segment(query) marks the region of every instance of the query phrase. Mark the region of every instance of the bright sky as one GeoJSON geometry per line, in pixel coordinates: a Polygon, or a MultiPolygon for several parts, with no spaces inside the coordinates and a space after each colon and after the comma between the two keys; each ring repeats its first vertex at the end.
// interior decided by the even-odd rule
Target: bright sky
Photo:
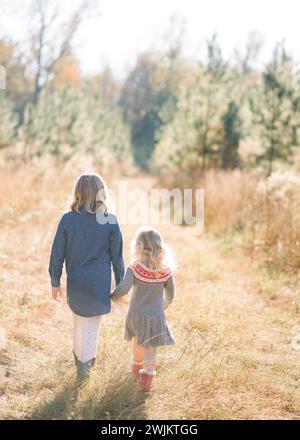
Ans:
{"type": "MultiPolygon", "coordinates": [[[[275,42],[285,38],[287,48],[291,50],[296,58],[300,62],[300,28],[299,24],[300,10],[300,0],[294,0],[123,0],[98,0],[100,4],[101,15],[96,18],[91,18],[82,28],[76,40],[77,52],[80,56],[83,72],[92,73],[97,71],[106,63],[112,67],[117,76],[123,76],[127,69],[133,64],[137,54],[143,50],[150,47],[161,48],[162,37],[168,29],[169,20],[171,15],[175,14],[183,17],[186,22],[186,33],[184,49],[185,54],[192,56],[197,56],[204,39],[217,32],[219,36],[219,40],[226,54],[231,54],[235,46],[244,44],[250,31],[261,31],[265,39],[264,59],[268,57],[275,42]]],[[[77,0],[68,0],[65,4],[69,8],[73,7],[77,0]]],[[[10,23],[10,30],[14,29],[18,32],[16,25],[10,23]]]]}

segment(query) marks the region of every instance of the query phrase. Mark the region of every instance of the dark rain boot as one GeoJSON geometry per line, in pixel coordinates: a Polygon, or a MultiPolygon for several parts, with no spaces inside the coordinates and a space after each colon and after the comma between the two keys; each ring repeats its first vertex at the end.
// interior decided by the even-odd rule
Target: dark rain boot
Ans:
{"type": "Polygon", "coordinates": [[[90,371],[93,366],[95,362],[95,358],[92,359],[86,362],[81,362],[73,351],[74,358],[77,371],[77,383],[80,385],[84,383],[89,379],[90,375],[90,371]]]}
{"type": "Polygon", "coordinates": [[[75,362],[76,370],[77,368],[78,362],[78,358],[75,353],[73,349],[73,354],[75,362]]]}

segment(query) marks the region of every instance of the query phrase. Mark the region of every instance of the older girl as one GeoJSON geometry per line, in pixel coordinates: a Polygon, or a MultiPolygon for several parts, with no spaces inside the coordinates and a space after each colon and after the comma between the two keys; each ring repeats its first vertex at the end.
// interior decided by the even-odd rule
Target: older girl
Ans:
{"type": "Polygon", "coordinates": [[[163,240],[159,232],[151,228],[143,228],[138,231],[132,244],[133,262],[127,269],[124,280],[110,293],[113,300],[118,300],[133,287],[132,294],[125,324],[125,340],[133,340],[133,357],[132,372],[139,377],[140,388],[144,391],[150,391],[152,379],[156,374],[155,368],[156,362],[156,347],[174,344],[174,340],[165,317],[164,310],[173,300],[175,292],[174,280],[171,269],[173,265],[171,252],[163,240]]]}
{"type": "Polygon", "coordinates": [[[74,199],[70,207],[70,212],[63,215],[59,223],[52,247],[49,269],[51,280],[53,298],[57,301],[61,300],[62,294],[60,282],[64,261],[67,274],[67,302],[73,313],[73,327],[74,355],[78,381],[85,381],[89,376],[90,369],[95,361],[101,316],[111,311],[110,295],[111,285],[111,265],[114,272],[116,285],[122,280],[124,273],[124,265],[122,251],[122,237],[116,217],[107,211],[105,182],[98,174],[82,174],[77,180],[74,191],[74,199]]]}

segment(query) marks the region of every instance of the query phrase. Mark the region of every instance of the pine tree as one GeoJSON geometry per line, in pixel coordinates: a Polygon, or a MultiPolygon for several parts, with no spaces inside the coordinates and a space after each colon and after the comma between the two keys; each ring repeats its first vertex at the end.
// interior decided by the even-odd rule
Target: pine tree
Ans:
{"type": "Polygon", "coordinates": [[[295,109],[293,109],[292,70],[292,64],[291,59],[286,53],[283,43],[276,45],[274,50],[272,59],[263,73],[260,84],[255,88],[250,97],[250,106],[252,111],[254,126],[258,128],[258,136],[261,141],[263,152],[257,156],[257,163],[266,163],[266,171],[268,176],[272,173],[275,159],[288,160],[293,150],[295,140],[295,133],[291,122],[295,109]]]}
{"type": "Polygon", "coordinates": [[[16,134],[16,129],[17,119],[16,115],[13,110],[13,105],[11,101],[6,97],[4,91],[0,90],[0,149],[10,146],[14,143],[16,134]]]}
{"type": "Polygon", "coordinates": [[[123,109],[124,118],[131,128],[131,138],[134,154],[136,164],[142,168],[147,169],[149,160],[157,143],[158,134],[167,123],[174,117],[177,101],[177,92],[179,87],[181,75],[180,70],[180,66],[176,64],[176,60],[153,53],[146,53],[139,58],[136,65],[126,80],[122,92],[120,99],[120,104],[123,109]]]}
{"type": "Polygon", "coordinates": [[[225,169],[231,169],[236,168],[239,164],[239,147],[241,136],[241,121],[239,115],[239,108],[235,102],[231,101],[228,105],[226,112],[222,115],[223,131],[223,141],[221,147],[220,153],[221,167],[225,169]]]}
{"type": "Polygon", "coordinates": [[[206,63],[200,65],[193,81],[183,93],[179,100],[178,109],[174,118],[162,131],[160,139],[153,156],[153,167],[157,172],[168,174],[172,173],[177,177],[179,172],[183,179],[189,179],[193,181],[205,173],[208,168],[218,166],[223,133],[222,116],[227,108],[231,87],[231,73],[223,60],[221,50],[214,35],[207,43],[208,55],[206,63]]]}
{"type": "Polygon", "coordinates": [[[89,87],[81,90],[75,90],[66,86],[55,89],[47,88],[42,91],[36,104],[29,103],[25,109],[24,122],[19,131],[19,135],[24,144],[24,155],[27,160],[35,156],[41,156],[47,153],[55,156],[62,161],[67,160],[79,151],[89,154],[96,158],[103,157],[106,151],[118,158],[131,157],[128,127],[123,124],[120,112],[115,107],[103,102],[97,93],[89,87]]]}

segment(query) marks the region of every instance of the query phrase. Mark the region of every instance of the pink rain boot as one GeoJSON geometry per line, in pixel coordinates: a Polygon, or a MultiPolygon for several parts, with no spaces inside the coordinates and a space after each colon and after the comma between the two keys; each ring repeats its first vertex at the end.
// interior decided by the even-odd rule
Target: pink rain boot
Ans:
{"type": "Polygon", "coordinates": [[[146,371],[142,369],[139,372],[139,382],[140,390],[146,392],[150,392],[152,382],[153,378],[156,374],[156,372],[154,371],[146,371]]]}
{"type": "Polygon", "coordinates": [[[133,364],[132,367],[132,373],[138,377],[139,376],[139,372],[142,368],[142,365],[138,364],[133,364]]]}
{"type": "Polygon", "coordinates": [[[133,360],[132,367],[132,373],[138,377],[139,377],[139,372],[143,367],[143,361],[139,362],[133,360]]]}

